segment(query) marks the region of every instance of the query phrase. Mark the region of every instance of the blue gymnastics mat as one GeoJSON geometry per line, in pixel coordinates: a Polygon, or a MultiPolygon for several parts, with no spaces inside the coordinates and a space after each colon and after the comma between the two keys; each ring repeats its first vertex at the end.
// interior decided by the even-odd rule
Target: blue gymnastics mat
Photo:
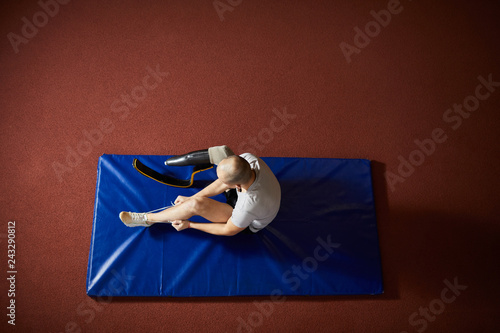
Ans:
{"type": "MultiPolygon", "coordinates": [[[[120,211],[144,212],[169,205],[179,195],[190,196],[217,178],[214,168],[195,175],[194,187],[184,189],[163,185],[142,175],[132,167],[133,159],[137,158],[146,165],[156,170],[167,170],[163,163],[169,156],[104,155],[99,158],[93,224],[87,274],[87,294],[91,296],[169,296],[176,297],[199,296],[288,295],[328,295],[379,294],[383,292],[380,256],[371,175],[370,161],[359,159],[282,158],[274,157],[263,158],[277,176],[282,188],[282,204],[278,216],[267,228],[253,235],[241,233],[231,237],[210,235],[196,230],[177,231],[169,224],[156,224],[148,228],[139,227],[131,228],[125,226],[119,219],[120,211]]],[[[168,167],[169,175],[182,179],[188,179],[193,167],[168,167]]],[[[224,195],[218,195],[215,199],[225,203],[224,195]]],[[[193,221],[204,222],[203,218],[197,217],[193,221]]]]}

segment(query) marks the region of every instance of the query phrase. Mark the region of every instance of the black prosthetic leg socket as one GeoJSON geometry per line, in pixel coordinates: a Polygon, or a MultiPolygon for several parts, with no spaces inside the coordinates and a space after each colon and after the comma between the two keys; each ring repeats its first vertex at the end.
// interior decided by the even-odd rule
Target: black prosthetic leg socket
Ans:
{"type": "Polygon", "coordinates": [[[165,163],[165,165],[172,166],[185,166],[192,165],[207,164],[211,164],[209,154],[207,148],[203,150],[194,151],[186,154],[172,157],[168,159],[165,163]]]}

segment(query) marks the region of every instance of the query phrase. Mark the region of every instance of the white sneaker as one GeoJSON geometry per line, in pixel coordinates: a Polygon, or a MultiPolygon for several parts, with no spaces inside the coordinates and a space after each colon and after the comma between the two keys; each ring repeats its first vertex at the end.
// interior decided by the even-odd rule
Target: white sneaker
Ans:
{"type": "Polygon", "coordinates": [[[149,227],[153,224],[148,224],[147,217],[147,213],[142,213],[126,212],[122,211],[119,216],[121,220],[126,226],[131,227],[141,226],[145,227],[149,227]]]}

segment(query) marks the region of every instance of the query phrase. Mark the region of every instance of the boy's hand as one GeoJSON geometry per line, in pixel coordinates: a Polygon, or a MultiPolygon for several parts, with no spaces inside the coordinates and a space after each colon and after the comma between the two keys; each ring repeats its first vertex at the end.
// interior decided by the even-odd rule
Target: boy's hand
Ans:
{"type": "Polygon", "coordinates": [[[172,226],[178,231],[180,231],[189,228],[190,224],[190,221],[186,220],[176,220],[172,222],[172,226]]]}
{"type": "Polygon", "coordinates": [[[188,200],[189,199],[191,198],[189,197],[181,196],[179,195],[174,202],[174,205],[177,205],[182,203],[188,200]]]}

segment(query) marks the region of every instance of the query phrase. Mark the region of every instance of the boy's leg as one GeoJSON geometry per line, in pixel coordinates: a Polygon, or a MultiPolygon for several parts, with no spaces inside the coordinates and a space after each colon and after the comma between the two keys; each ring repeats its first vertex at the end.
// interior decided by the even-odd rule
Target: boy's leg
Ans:
{"type": "Polygon", "coordinates": [[[193,197],[182,203],[157,213],[151,213],[147,214],[147,221],[156,223],[159,222],[166,222],[178,220],[186,220],[194,216],[200,216],[212,222],[226,222],[231,217],[233,208],[229,205],[225,203],[222,203],[212,199],[203,197],[193,197]]]}

